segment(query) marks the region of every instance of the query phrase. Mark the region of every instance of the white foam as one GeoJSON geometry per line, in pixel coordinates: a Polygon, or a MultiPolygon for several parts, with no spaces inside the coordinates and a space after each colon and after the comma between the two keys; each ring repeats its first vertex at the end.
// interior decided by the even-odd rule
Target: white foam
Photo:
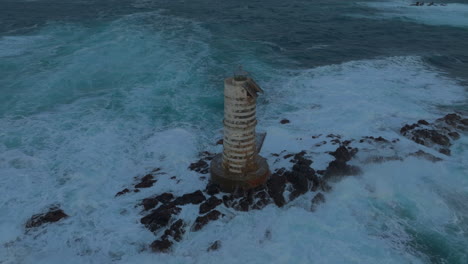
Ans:
{"type": "Polygon", "coordinates": [[[428,2],[423,6],[411,6],[410,4],[417,2],[415,1],[411,2],[398,0],[390,0],[392,1],[378,2],[365,2],[361,4],[380,10],[379,16],[370,16],[376,19],[383,18],[400,19],[420,23],[431,25],[453,26],[458,27],[468,27],[468,5],[466,4],[450,3],[443,6],[438,3],[433,6],[427,6],[428,2]]]}
{"type": "MultiPolygon", "coordinates": [[[[299,198],[285,208],[279,209],[272,205],[261,211],[242,213],[223,209],[227,216],[225,222],[210,223],[201,232],[188,232],[171,254],[155,254],[144,250],[156,237],[139,223],[141,209],[134,207],[138,200],[167,190],[178,194],[202,188],[207,181],[187,168],[190,163],[196,161],[200,150],[219,151],[221,147],[212,145],[221,123],[222,106],[209,108],[207,103],[222,100],[221,89],[215,90],[206,79],[207,68],[218,66],[205,57],[211,56],[210,46],[203,41],[210,36],[186,21],[170,23],[154,14],[145,14],[135,20],[156,16],[157,26],[176,25],[164,34],[157,33],[149,26],[128,26],[129,21],[117,21],[100,30],[60,27],[43,29],[49,34],[69,32],[78,43],[53,61],[57,66],[32,72],[23,82],[31,89],[15,93],[15,103],[0,116],[0,184],[2,191],[0,198],[0,262],[11,263],[193,263],[261,263],[265,262],[286,263],[419,263],[426,259],[407,245],[412,239],[404,229],[422,226],[439,231],[457,212],[444,199],[451,192],[466,194],[466,138],[454,147],[454,156],[441,163],[434,164],[417,159],[365,167],[363,177],[349,178],[335,185],[334,191],[326,195],[327,202],[314,213],[309,212],[311,193],[299,198]],[[24,224],[29,217],[52,204],[58,202],[70,217],[62,221],[25,233],[24,224]],[[132,185],[134,176],[140,176],[158,166],[168,175],[160,175],[154,187],[114,198],[116,192],[132,185]],[[404,219],[393,212],[395,208],[416,209],[416,220],[403,223],[404,219]],[[208,253],[206,249],[214,240],[222,240],[220,251],[208,253]],[[271,239],[264,238],[267,229],[271,230],[271,239]],[[170,177],[174,175],[181,181],[178,185],[170,177]]],[[[389,138],[399,137],[397,131],[403,123],[439,116],[438,104],[451,104],[464,98],[463,88],[412,56],[350,62],[302,71],[276,71],[250,56],[247,64],[258,66],[260,74],[270,81],[259,81],[266,93],[259,102],[259,128],[268,132],[262,153],[268,158],[272,168],[287,166],[288,162],[269,155],[283,151],[312,150],[313,168],[323,169],[331,158],[325,151],[337,148],[329,144],[313,148],[324,136],[312,140],[311,135],[335,133],[348,137],[379,135],[389,138]],[[279,125],[280,118],[290,118],[291,124],[279,125]]],[[[198,210],[197,206],[186,206],[180,216],[191,225],[198,210]]],[[[415,144],[404,141],[401,152],[406,153],[415,148],[415,144]]]]}

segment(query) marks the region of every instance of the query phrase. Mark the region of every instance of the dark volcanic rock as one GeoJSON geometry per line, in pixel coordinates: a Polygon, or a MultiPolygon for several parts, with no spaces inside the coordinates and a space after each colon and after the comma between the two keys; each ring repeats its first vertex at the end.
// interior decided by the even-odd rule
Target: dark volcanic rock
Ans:
{"type": "Polygon", "coordinates": [[[329,154],[335,157],[334,161],[330,162],[324,173],[324,178],[328,180],[334,177],[346,176],[359,174],[361,172],[360,168],[355,166],[349,165],[347,163],[355,154],[359,150],[355,149],[347,150],[349,149],[343,146],[339,146],[335,151],[329,154]]]}
{"type": "Polygon", "coordinates": [[[218,250],[221,246],[221,241],[218,240],[214,242],[209,246],[211,247],[208,247],[207,251],[214,251],[218,250]]]}
{"type": "Polygon", "coordinates": [[[346,164],[346,162],[334,160],[334,161],[330,162],[326,170],[324,175],[325,179],[329,179],[334,177],[345,176],[357,175],[361,173],[361,171],[359,167],[354,166],[346,164]]]}
{"type": "Polygon", "coordinates": [[[443,148],[439,149],[439,152],[445,155],[450,156],[451,154],[451,150],[447,148],[443,148]]]}
{"type": "Polygon", "coordinates": [[[417,123],[421,125],[430,125],[428,124],[430,123],[425,120],[419,120],[417,123]]]}
{"type": "Polygon", "coordinates": [[[49,223],[56,222],[64,218],[68,218],[68,215],[63,212],[64,211],[58,208],[54,207],[47,212],[48,213],[37,214],[32,216],[30,220],[28,220],[26,224],[26,228],[38,227],[46,223],[49,223]]]}
{"type": "Polygon", "coordinates": [[[283,195],[286,183],[286,177],[283,176],[284,172],[284,168],[280,170],[271,175],[268,181],[267,182],[267,187],[268,193],[278,207],[280,207],[284,206],[286,202],[283,195]]]}
{"type": "Polygon", "coordinates": [[[167,239],[158,239],[160,240],[155,240],[150,246],[154,253],[155,252],[165,253],[169,252],[173,243],[167,239]]]}
{"type": "Polygon", "coordinates": [[[115,197],[120,196],[126,193],[130,192],[131,191],[127,188],[124,189],[116,194],[115,197]]]}
{"type": "Polygon", "coordinates": [[[185,232],[184,225],[185,227],[184,221],[180,219],[176,221],[169,227],[171,228],[166,229],[162,237],[160,238],[165,239],[169,239],[167,238],[171,237],[176,241],[178,242],[181,241],[185,232]]]}
{"type": "Polygon", "coordinates": [[[319,192],[319,193],[316,194],[313,198],[311,202],[312,203],[311,207],[311,211],[315,211],[317,206],[320,204],[325,202],[325,198],[323,194],[319,192]]]}
{"type": "Polygon", "coordinates": [[[455,140],[458,140],[460,138],[460,134],[456,132],[450,132],[449,131],[448,136],[451,136],[449,137],[455,140]]]}
{"type": "Polygon", "coordinates": [[[212,221],[214,221],[218,219],[223,216],[219,211],[215,210],[212,211],[211,210],[208,214],[201,216],[197,217],[193,227],[193,231],[198,231],[202,229],[205,225],[212,221]]]}
{"type": "Polygon", "coordinates": [[[156,209],[146,216],[142,218],[140,222],[147,227],[150,231],[154,232],[159,229],[163,227],[167,226],[173,215],[180,213],[181,209],[173,204],[169,204],[165,205],[162,205],[156,209]]]}
{"type": "Polygon", "coordinates": [[[205,195],[204,197],[203,193],[199,190],[196,191],[192,193],[182,195],[184,196],[179,197],[174,200],[174,204],[179,205],[185,205],[190,203],[193,204],[197,204],[201,203],[206,200],[205,195]]]}
{"type": "Polygon", "coordinates": [[[307,192],[309,189],[307,177],[306,178],[305,174],[294,171],[290,172],[286,172],[285,175],[288,181],[292,184],[293,190],[290,195],[290,200],[293,200],[299,196],[307,192]]]}
{"type": "Polygon", "coordinates": [[[200,214],[204,214],[208,212],[216,207],[221,204],[222,204],[222,200],[215,197],[216,196],[212,196],[200,205],[199,212],[200,214]]]}
{"type": "Polygon", "coordinates": [[[350,161],[354,154],[349,151],[346,147],[342,146],[339,146],[334,152],[330,153],[333,157],[334,156],[337,161],[341,161],[345,162],[350,161]]]}
{"type": "Polygon", "coordinates": [[[150,174],[146,174],[141,180],[140,183],[136,184],[135,187],[136,188],[148,188],[152,186],[157,181],[154,178],[154,176],[150,174]]]}
{"type": "Polygon", "coordinates": [[[207,174],[209,171],[209,166],[207,162],[205,160],[201,159],[199,161],[190,164],[189,169],[203,174],[207,174]]]}
{"type": "Polygon", "coordinates": [[[412,135],[413,135],[411,139],[417,143],[423,145],[428,146],[432,145],[431,144],[427,142],[429,141],[442,146],[450,146],[450,139],[446,136],[442,134],[435,130],[423,129],[413,130],[412,135]]]}
{"type": "Polygon", "coordinates": [[[170,201],[174,199],[174,196],[170,193],[164,193],[154,197],[148,198],[143,199],[142,204],[144,206],[144,210],[149,210],[156,207],[158,204],[160,202],[164,204],[166,204],[170,202],[170,201]]]}
{"type": "Polygon", "coordinates": [[[214,183],[209,183],[206,188],[205,192],[209,195],[214,195],[220,193],[220,188],[218,184],[214,183]]]}
{"type": "Polygon", "coordinates": [[[451,140],[456,140],[460,138],[460,134],[458,132],[467,130],[468,128],[465,123],[463,118],[459,114],[451,113],[453,114],[448,114],[442,118],[437,119],[433,124],[423,120],[418,121],[418,124],[406,125],[400,130],[401,134],[419,144],[433,148],[446,155],[450,155],[451,140]],[[424,127],[419,126],[424,124],[424,127]]]}
{"type": "Polygon", "coordinates": [[[454,127],[458,125],[462,121],[462,117],[457,114],[453,113],[452,114],[448,114],[442,118],[437,120],[438,121],[445,121],[445,123],[454,127]]]}
{"type": "Polygon", "coordinates": [[[286,124],[291,122],[287,119],[283,119],[279,122],[282,124],[286,124]]]}

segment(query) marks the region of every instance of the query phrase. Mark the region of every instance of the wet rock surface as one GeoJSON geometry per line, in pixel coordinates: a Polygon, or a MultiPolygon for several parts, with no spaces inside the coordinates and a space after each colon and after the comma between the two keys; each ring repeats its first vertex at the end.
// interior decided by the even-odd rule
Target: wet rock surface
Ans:
{"type": "Polygon", "coordinates": [[[334,161],[330,162],[328,166],[324,172],[324,180],[336,180],[344,176],[357,175],[361,173],[361,169],[356,166],[346,164],[358,152],[357,148],[347,149],[350,147],[340,146],[335,151],[329,154],[335,157],[334,161]]]}
{"type": "MultiPolygon", "coordinates": [[[[283,152],[270,154],[278,160],[283,161],[283,165],[273,171],[265,185],[248,191],[238,190],[232,193],[223,193],[216,184],[208,183],[204,189],[187,193],[177,197],[168,192],[159,194],[143,199],[140,204],[146,215],[141,218],[142,225],[161,237],[151,244],[151,249],[156,252],[169,252],[173,244],[182,240],[185,233],[199,231],[212,222],[217,221],[227,215],[231,217],[233,211],[246,212],[252,210],[260,210],[267,206],[273,206],[282,207],[301,196],[311,194],[309,199],[311,212],[318,210],[320,205],[326,202],[326,193],[331,191],[333,185],[343,177],[361,174],[361,169],[357,166],[348,164],[357,160],[364,163],[370,162],[377,163],[391,161],[401,161],[408,157],[412,156],[429,160],[433,162],[441,161],[442,159],[423,150],[419,150],[400,156],[390,150],[387,156],[378,155],[382,152],[369,152],[369,148],[391,150],[401,140],[385,138],[381,136],[365,136],[359,139],[345,139],[340,135],[330,134],[325,137],[326,141],[312,147],[319,148],[328,148],[335,145],[333,152],[325,152],[332,156],[333,160],[325,164],[326,168],[321,170],[316,170],[312,167],[314,163],[310,157],[314,152],[302,151],[298,153],[291,153],[283,152]],[[192,208],[198,204],[198,214],[193,215],[193,219],[187,219],[187,213],[179,214],[186,208],[192,208]],[[355,160],[359,150],[356,145],[364,152],[355,160]],[[192,227],[186,230],[187,225],[192,227]]],[[[419,144],[431,147],[442,153],[450,153],[450,148],[453,140],[460,138],[460,133],[466,131],[468,120],[456,114],[450,114],[431,123],[425,120],[420,120],[414,124],[406,125],[400,129],[401,134],[419,144]]],[[[202,174],[209,173],[209,161],[214,155],[208,152],[202,152],[201,159],[194,163],[190,164],[189,169],[202,174]]],[[[216,240],[207,250],[210,251],[217,250],[222,243],[216,240]]],[[[144,176],[142,182],[155,180],[149,176],[146,181],[144,176]]],[[[320,138],[321,134],[311,138],[320,138]]]]}
{"type": "Polygon", "coordinates": [[[462,118],[459,114],[453,113],[438,119],[431,123],[425,120],[419,120],[417,123],[404,125],[399,131],[402,135],[419,144],[436,149],[441,153],[449,156],[451,152],[449,148],[452,144],[452,140],[457,140],[460,136],[459,132],[468,131],[467,119],[462,118]]]}
{"type": "Polygon", "coordinates": [[[174,200],[174,204],[178,205],[195,204],[199,204],[206,200],[206,199],[202,191],[198,190],[192,193],[185,194],[180,197],[179,197],[174,200]]]}
{"type": "Polygon", "coordinates": [[[220,212],[216,210],[214,210],[202,216],[197,217],[197,218],[192,229],[193,231],[197,231],[201,230],[204,226],[208,224],[209,222],[217,220],[224,215],[220,212]]]}
{"type": "Polygon", "coordinates": [[[199,206],[199,214],[204,214],[215,208],[219,205],[222,204],[222,200],[215,197],[216,196],[212,196],[199,206]]]}
{"type": "Polygon", "coordinates": [[[63,210],[57,207],[51,207],[48,212],[34,215],[27,221],[25,227],[28,228],[38,227],[44,224],[56,222],[64,218],[68,217],[67,213],[66,215],[63,210]]]}
{"type": "Polygon", "coordinates": [[[171,238],[178,242],[182,240],[183,235],[185,232],[185,224],[183,220],[181,219],[179,219],[173,223],[170,227],[171,228],[166,229],[162,237],[160,237],[164,240],[165,239],[169,239],[171,238]]]}
{"type": "Polygon", "coordinates": [[[176,215],[180,213],[181,209],[180,207],[175,206],[175,204],[169,203],[168,204],[164,204],[159,207],[151,212],[151,213],[142,218],[141,218],[140,222],[151,231],[154,232],[163,227],[166,227],[170,221],[173,215],[176,215]]]}
{"type": "Polygon", "coordinates": [[[155,178],[152,174],[148,174],[144,176],[139,183],[135,185],[135,188],[148,188],[152,186],[158,180],[155,180],[155,178]]]}
{"type": "Polygon", "coordinates": [[[159,240],[155,240],[150,246],[153,252],[164,253],[165,253],[169,252],[171,247],[173,243],[167,239],[157,239],[159,240]]]}

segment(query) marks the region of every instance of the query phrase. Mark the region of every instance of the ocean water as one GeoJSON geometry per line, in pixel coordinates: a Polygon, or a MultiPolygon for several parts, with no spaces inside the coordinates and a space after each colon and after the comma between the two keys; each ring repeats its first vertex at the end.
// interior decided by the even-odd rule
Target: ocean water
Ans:
{"type": "MultiPolygon", "coordinates": [[[[454,111],[468,113],[468,0],[444,1],[447,6],[421,7],[408,6],[412,1],[264,0],[245,1],[177,0],[0,0],[0,263],[342,263],[468,263],[468,137],[464,135],[451,147],[452,155],[447,157],[404,138],[398,133],[401,126],[421,119],[432,120],[454,111]],[[260,211],[243,212],[227,211],[225,220],[208,225],[200,232],[188,232],[168,255],[149,252],[148,245],[157,237],[138,223],[142,213],[135,206],[139,200],[160,192],[169,191],[178,194],[203,188],[207,181],[186,167],[199,158],[200,151],[221,152],[215,143],[222,135],[223,101],[223,82],[240,64],[251,73],[265,91],[258,101],[258,130],[268,132],[262,151],[273,169],[291,165],[271,154],[309,150],[313,169],[324,169],[332,157],[325,153],[337,147],[329,144],[315,147],[323,138],[313,139],[312,135],[335,133],[349,139],[372,135],[401,140],[394,148],[363,146],[353,162],[364,170],[360,177],[349,177],[333,185],[333,191],[326,194],[327,202],[312,213],[309,209],[313,193],[308,193],[281,209],[271,205],[260,211]],[[53,204],[59,204],[70,218],[26,232],[24,225],[28,218],[53,204]],[[115,193],[132,184],[134,176],[140,176],[157,167],[168,173],[151,188],[114,198],[115,193]],[[421,148],[445,160],[435,163],[414,157],[378,164],[365,162],[372,155],[406,155],[421,148]],[[213,253],[205,250],[214,240],[221,240],[222,247],[213,253]],[[174,174],[181,180],[178,185],[168,178],[174,174]],[[287,126],[279,123],[283,117],[292,121],[287,126]]],[[[181,216],[190,222],[199,207],[187,205],[181,216]]]]}

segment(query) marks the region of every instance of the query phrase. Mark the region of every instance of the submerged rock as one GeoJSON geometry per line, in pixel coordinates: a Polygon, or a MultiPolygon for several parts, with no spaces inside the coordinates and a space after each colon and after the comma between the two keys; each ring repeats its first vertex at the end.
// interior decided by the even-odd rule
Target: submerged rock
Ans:
{"type": "Polygon", "coordinates": [[[311,211],[315,211],[318,205],[326,202],[325,197],[321,192],[320,194],[320,192],[316,194],[311,201],[311,211]]]}
{"type": "Polygon", "coordinates": [[[409,155],[409,156],[413,156],[423,158],[433,162],[442,161],[443,159],[437,157],[429,153],[425,152],[421,150],[418,151],[410,154],[409,155]]]}
{"type": "Polygon", "coordinates": [[[127,188],[124,189],[116,194],[115,197],[120,196],[126,193],[130,192],[131,191],[127,188]]]}
{"type": "Polygon", "coordinates": [[[26,228],[38,227],[46,223],[49,223],[56,222],[64,218],[68,218],[68,215],[64,213],[64,211],[56,207],[52,207],[54,208],[50,208],[48,212],[39,214],[33,215],[30,220],[28,220],[26,224],[26,228]]]}
{"type": "Polygon", "coordinates": [[[218,250],[221,246],[221,241],[218,240],[214,242],[208,247],[207,251],[214,251],[218,250]]]}

